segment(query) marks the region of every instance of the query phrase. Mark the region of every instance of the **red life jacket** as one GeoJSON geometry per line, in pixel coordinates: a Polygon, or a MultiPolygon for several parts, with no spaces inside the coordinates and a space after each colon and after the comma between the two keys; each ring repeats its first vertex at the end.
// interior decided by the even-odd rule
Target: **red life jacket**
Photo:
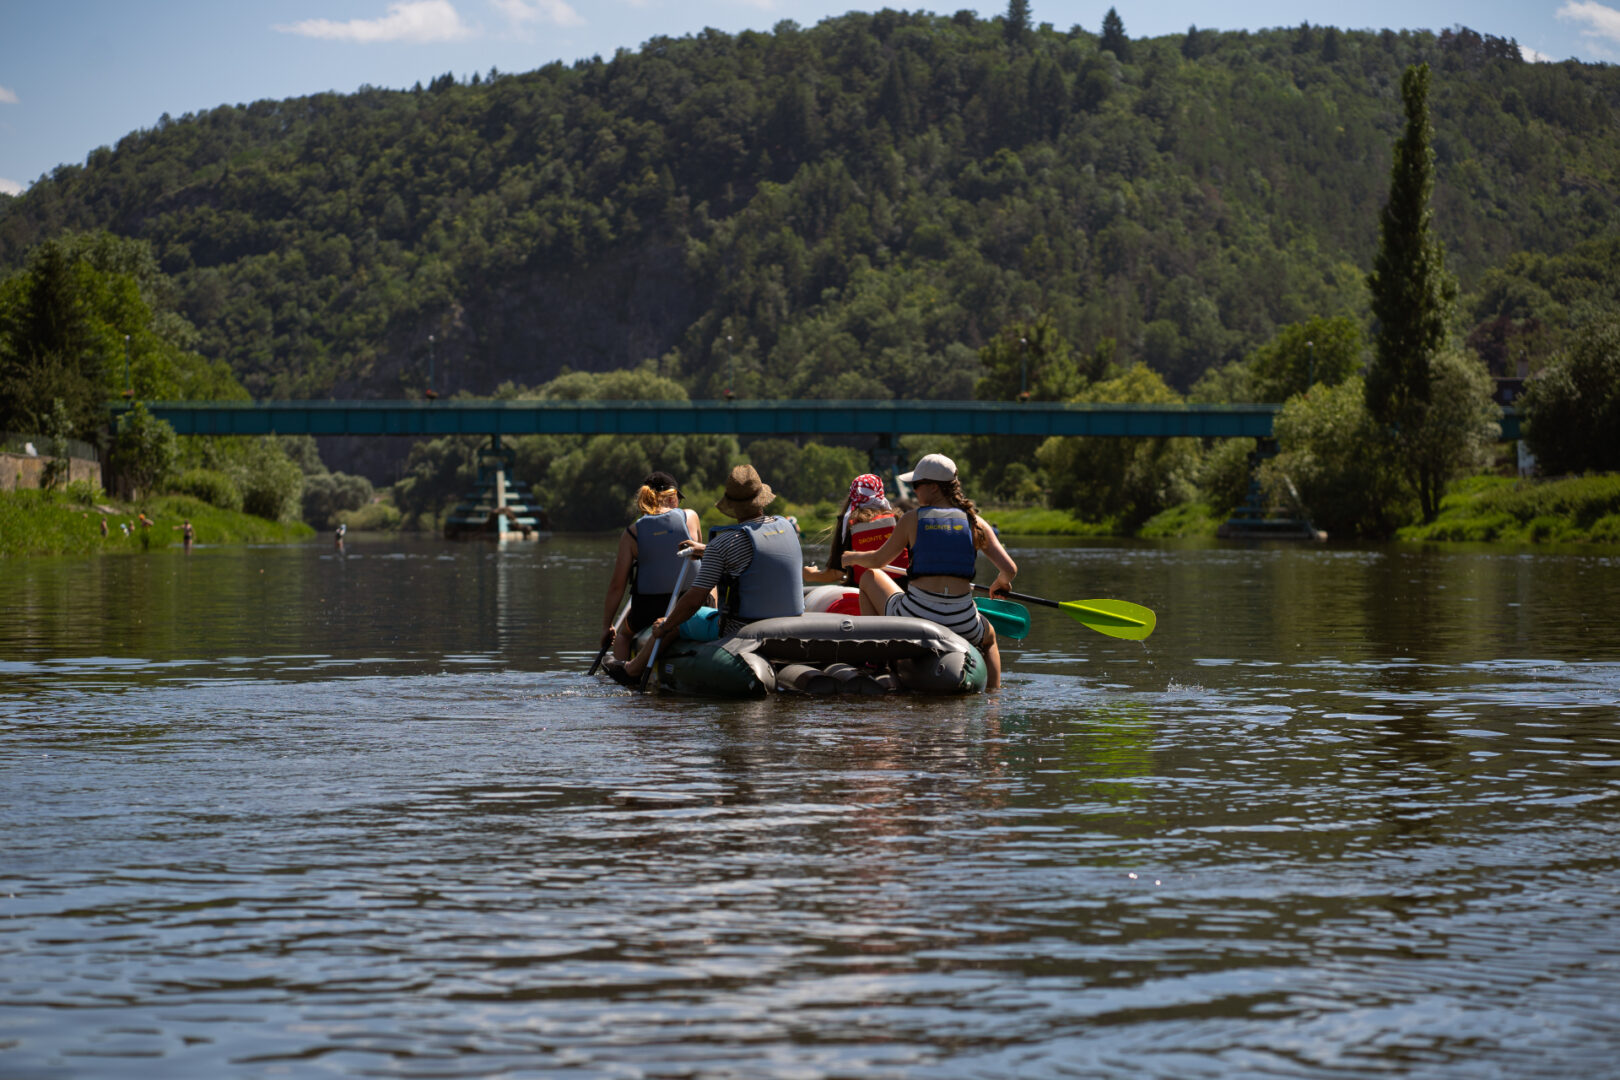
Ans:
{"type": "MultiPolygon", "coordinates": [[[[861,522],[852,523],[850,527],[849,550],[860,552],[869,552],[881,549],[893,533],[897,520],[892,514],[861,522]]],[[[910,553],[903,550],[890,564],[902,568],[909,566],[910,553]]],[[[867,571],[865,567],[853,567],[854,581],[857,585],[867,571]]]]}

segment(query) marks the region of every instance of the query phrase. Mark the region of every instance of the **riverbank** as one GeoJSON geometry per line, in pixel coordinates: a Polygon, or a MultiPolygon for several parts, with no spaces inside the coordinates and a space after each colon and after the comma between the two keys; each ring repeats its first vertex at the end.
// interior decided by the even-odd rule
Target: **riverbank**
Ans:
{"type": "Polygon", "coordinates": [[[21,556],[137,552],[183,545],[182,523],[187,520],[193,524],[196,544],[290,543],[314,537],[316,531],[306,524],[273,522],[244,513],[217,508],[187,495],[165,495],[130,503],[110,499],[85,504],[60,493],[22,490],[0,494],[0,559],[21,556]],[[101,534],[102,520],[108,525],[106,537],[101,534]],[[139,515],[143,514],[151,524],[143,526],[139,515]]]}
{"type": "Polygon", "coordinates": [[[1397,539],[1411,541],[1453,541],[1521,544],[1558,543],[1620,544],[1620,475],[1606,474],[1545,480],[1522,480],[1493,476],[1477,476],[1458,483],[1443,500],[1435,523],[1401,529],[1397,539]]]}

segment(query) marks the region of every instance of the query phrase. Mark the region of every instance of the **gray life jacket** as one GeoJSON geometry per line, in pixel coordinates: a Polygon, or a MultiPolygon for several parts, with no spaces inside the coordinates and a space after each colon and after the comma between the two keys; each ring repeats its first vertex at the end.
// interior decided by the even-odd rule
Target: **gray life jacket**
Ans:
{"type": "Polygon", "coordinates": [[[636,569],[632,589],[634,595],[666,595],[674,590],[683,561],[675,554],[680,541],[693,538],[688,535],[686,510],[676,507],[659,514],[641,516],[633,525],[637,546],[636,569]]]}
{"type": "Polygon", "coordinates": [[[723,606],[728,616],[750,621],[800,615],[804,612],[803,587],[803,557],[798,533],[793,524],[778,516],[769,516],[757,521],[711,529],[711,538],[724,531],[741,530],[748,536],[752,547],[752,555],[748,568],[735,578],[727,578],[721,583],[724,590],[723,606]]]}
{"type": "Polygon", "coordinates": [[[916,537],[912,549],[909,571],[912,578],[934,575],[944,575],[973,580],[977,553],[974,544],[972,524],[966,512],[955,507],[918,507],[916,537]]]}

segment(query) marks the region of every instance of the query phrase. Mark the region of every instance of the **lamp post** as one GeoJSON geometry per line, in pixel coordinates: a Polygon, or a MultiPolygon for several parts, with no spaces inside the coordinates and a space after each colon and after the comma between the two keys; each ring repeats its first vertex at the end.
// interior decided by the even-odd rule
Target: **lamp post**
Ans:
{"type": "Polygon", "coordinates": [[[1027,366],[1028,344],[1027,337],[1020,337],[1020,350],[1021,370],[1019,402],[1028,402],[1030,395],[1027,386],[1027,366]]]}
{"type": "Polygon", "coordinates": [[[729,402],[734,399],[734,366],[733,339],[731,335],[725,337],[728,366],[727,386],[724,392],[724,399],[729,402]]]}
{"type": "Polygon", "coordinates": [[[434,386],[435,382],[435,335],[429,333],[428,337],[429,349],[429,372],[428,385],[424,396],[430,400],[436,399],[438,395],[434,386]]]}
{"type": "Polygon", "coordinates": [[[127,399],[133,398],[133,388],[131,374],[131,337],[128,333],[124,336],[125,352],[125,361],[126,387],[123,392],[122,396],[127,399]]]}
{"type": "Polygon", "coordinates": [[[1308,366],[1307,391],[1314,385],[1314,341],[1307,341],[1308,357],[1308,366]]]}

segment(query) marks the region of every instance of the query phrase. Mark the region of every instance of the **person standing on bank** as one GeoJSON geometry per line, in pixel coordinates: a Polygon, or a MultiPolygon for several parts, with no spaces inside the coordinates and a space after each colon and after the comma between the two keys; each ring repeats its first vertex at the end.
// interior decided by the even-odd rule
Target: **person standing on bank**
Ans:
{"type": "Polygon", "coordinates": [[[978,515],[975,505],[962,493],[954,461],[941,454],[929,454],[920,459],[914,469],[898,478],[913,487],[919,507],[903,515],[883,547],[874,552],[847,551],[842,556],[843,565],[869,568],[861,582],[863,602],[882,614],[925,619],[946,627],[981,649],[987,662],[987,691],[1000,687],[1001,661],[994,629],[973,604],[972,584],[977,554],[982,551],[999,571],[989,591],[992,596],[1006,594],[1019,570],[993,531],[978,515]],[[908,547],[911,553],[908,587],[903,591],[881,569],[908,547]]]}
{"type": "Polygon", "coordinates": [[[676,480],[667,472],[654,471],[643,480],[636,500],[642,515],[621,533],[615,564],[605,598],[602,644],[612,646],[614,657],[622,662],[630,657],[633,637],[665,613],[683,562],[676,552],[702,535],[697,513],[679,507],[682,496],[676,480]],[[628,583],[632,595],[625,628],[615,628],[614,619],[628,583]]]}
{"type": "Polygon", "coordinates": [[[716,507],[738,523],[713,529],[709,544],[682,544],[699,549],[703,562],[691,585],[681,593],[668,616],[653,623],[654,632],[640,652],[626,664],[607,663],[603,669],[617,681],[631,685],[639,683],[655,641],[662,639],[666,648],[718,586],[722,621],[718,635],[724,637],[757,620],[803,615],[802,552],[797,529],[783,517],[765,514],[765,507],[777,497],[751,465],[733,467],[716,507]]]}

